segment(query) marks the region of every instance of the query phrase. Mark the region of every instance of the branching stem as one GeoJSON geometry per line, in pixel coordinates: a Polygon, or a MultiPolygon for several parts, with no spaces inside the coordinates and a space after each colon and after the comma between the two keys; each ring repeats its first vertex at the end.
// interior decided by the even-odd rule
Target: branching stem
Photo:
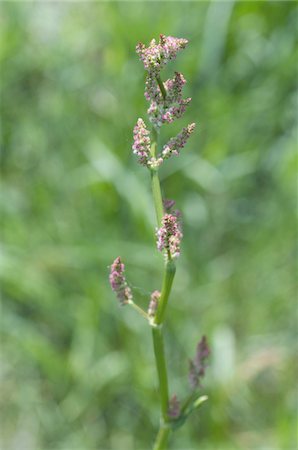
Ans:
{"type": "Polygon", "coordinates": [[[149,319],[148,314],[141,308],[135,303],[131,300],[127,303],[131,306],[131,307],[143,317],[147,320],[149,319]]]}
{"type": "Polygon", "coordinates": [[[156,440],[153,450],[162,450],[166,449],[169,435],[171,430],[168,426],[165,426],[161,424],[156,440]]]}
{"type": "MultiPolygon", "coordinates": [[[[154,450],[161,450],[166,448],[169,436],[171,430],[168,417],[169,397],[167,369],[166,364],[164,348],[163,330],[162,327],[164,322],[167,304],[176,270],[174,260],[168,255],[165,265],[162,286],[161,295],[155,317],[152,332],[154,351],[159,383],[160,400],[161,410],[161,423],[154,447],[154,450]]],[[[158,227],[160,227],[164,213],[163,203],[159,178],[158,169],[151,169],[151,179],[152,191],[158,227]]],[[[157,150],[158,133],[153,126],[151,145],[151,157],[156,158],[157,150]]],[[[166,98],[166,90],[159,76],[157,80],[164,99],[166,98]]]]}

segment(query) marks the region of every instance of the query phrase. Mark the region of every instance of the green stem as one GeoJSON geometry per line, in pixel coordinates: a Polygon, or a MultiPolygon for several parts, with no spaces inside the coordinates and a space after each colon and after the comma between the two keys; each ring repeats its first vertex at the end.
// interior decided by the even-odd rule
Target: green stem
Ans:
{"type": "Polygon", "coordinates": [[[152,332],[154,351],[159,382],[160,399],[161,407],[161,413],[163,422],[167,422],[168,418],[168,404],[169,400],[168,389],[168,381],[166,363],[165,359],[164,344],[163,339],[162,328],[157,327],[153,327],[152,332]]]}
{"type": "Polygon", "coordinates": [[[154,200],[158,227],[160,227],[164,211],[163,210],[163,205],[161,191],[159,178],[157,170],[152,169],[151,172],[151,182],[152,192],[154,200]]]}
{"type": "Polygon", "coordinates": [[[171,428],[167,427],[161,425],[156,440],[153,450],[161,450],[166,449],[169,435],[171,430],[169,429],[171,428]]]}
{"type": "Polygon", "coordinates": [[[157,326],[163,323],[167,305],[169,296],[171,291],[172,285],[176,270],[175,264],[172,259],[167,261],[165,268],[161,293],[157,310],[156,312],[155,321],[154,321],[157,326]]]}
{"type": "Polygon", "coordinates": [[[156,76],[156,79],[158,83],[163,99],[164,101],[166,98],[166,91],[163,83],[159,75],[157,78],[156,76]]]}
{"type": "Polygon", "coordinates": [[[185,413],[185,412],[190,404],[194,401],[195,397],[195,392],[192,392],[186,399],[183,404],[181,408],[181,414],[185,413]]]}
{"type": "MultiPolygon", "coordinates": [[[[162,326],[164,321],[166,309],[175,273],[175,264],[169,254],[165,266],[160,299],[153,324],[152,333],[155,358],[158,376],[162,420],[153,450],[161,450],[167,447],[168,440],[171,429],[169,425],[168,411],[169,401],[169,397],[168,380],[163,337],[162,326]]],[[[164,213],[162,197],[158,173],[158,169],[151,169],[151,177],[152,191],[158,227],[160,227],[164,213]]],[[[158,134],[155,128],[152,129],[152,140],[150,152],[152,157],[156,158],[158,134]]],[[[166,95],[164,86],[159,77],[157,79],[164,100],[166,95]]]]}
{"type": "MultiPolygon", "coordinates": [[[[151,181],[152,191],[156,213],[157,220],[158,226],[160,226],[162,219],[164,211],[163,210],[163,204],[161,191],[160,182],[158,174],[158,169],[151,169],[151,181]]],[[[157,141],[158,137],[157,132],[155,128],[153,128],[152,131],[152,142],[150,152],[152,157],[156,159],[157,141]]]]}

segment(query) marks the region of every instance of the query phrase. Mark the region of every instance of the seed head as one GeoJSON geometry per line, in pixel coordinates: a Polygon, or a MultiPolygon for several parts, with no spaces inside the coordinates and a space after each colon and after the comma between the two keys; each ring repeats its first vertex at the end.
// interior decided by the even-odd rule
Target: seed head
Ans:
{"type": "Polygon", "coordinates": [[[157,236],[157,247],[159,251],[165,250],[169,253],[172,258],[177,258],[180,254],[180,243],[183,235],[181,231],[181,227],[176,215],[166,213],[163,217],[162,222],[162,226],[158,229],[156,234],[157,236]]]}
{"type": "Polygon", "coordinates": [[[207,364],[207,360],[210,354],[210,350],[205,336],[204,335],[199,343],[198,342],[195,358],[189,361],[189,381],[193,390],[200,385],[200,380],[204,377],[207,364]]]}
{"type": "Polygon", "coordinates": [[[169,417],[173,419],[177,419],[179,417],[181,410],[180,406],[180,402],[177,397],[176,395],[177,394],[173,395],[169,402],[168,415],[169,417]]]}
{"type": "Polygon", "coordinates": [[[190,136],[193,132],[195,128],[195,123],[191,123],[187,127],[183,128],[181,132],[175,137],[170,139],[168,143],[163,147],[162,153],[162,157],[165,159],[169,158],[172,154],[178,156],[180,152],[180,151],[186,144],[186,143],[190,136]]]}
{"type": "Polygon", "coordinates": [[[117,257],[111,266],[109,278],[110,284],[112,289],[116,294],[118,300],[119,300],[120,304],[124,305],[128,303],[132,300],[132,293],[130,288],[127,284],[124,273],[125,269],[124,265],[121,261],[120,257],[117,257]]]}

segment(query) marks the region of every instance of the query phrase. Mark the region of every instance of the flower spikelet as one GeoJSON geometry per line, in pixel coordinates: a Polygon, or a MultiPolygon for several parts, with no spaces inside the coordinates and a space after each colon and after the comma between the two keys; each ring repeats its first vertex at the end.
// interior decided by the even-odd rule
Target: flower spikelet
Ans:
{"type": "Polygon", "coordinates": [[[146,166],[149,158],[150,152],[150,141],[149,132],[143,120],[144,119],[139,118],[135,127],[133,131],[134,137],[133,135],[134,142],[132,147],[133,151],[138,157],[138,162],[142,165],[146,166]]]}
{"type": "Polygon", "coordinates": [[[180,253],[180,245],[183,235],[181,230],[181,226],[176,215],[166,213],[162,219],[162,226],[158,229],[156,234],[157,236],[157,246],[158,250],[162,252],[164,250],[173,258],[179,257],[180,253]]]}
{"type": "Polygon", "coordinates": [[[186,144],[186,143],[190,136],[193,132],[195,128],[195,123],[191,123],[187,127],[183,128],[181,132],[175,137],[170,139],[168,143],[163,147],[162,153],[162,157],[165,159],[169,158],[172,154],[178,156],[180,152],[180,151],[186,144]]]}
{"type": "Polygon", "coordinates": [[[151,74],[149,74],[146,78],[144,95],[147,101],[152,101],[158,104],[162,104],[163,102],[163,98],[159,87],[157,82],[156,77],[151,74]]]}
{"type": "Polygon", "coordinates": [[[156,312],[161,294],[160,291],[156,290],[152,292],[150,301],[148,309],[148,316],[152,318],[154,317],[156,312]]]}
{"type": "Polygon", "coordinates": [[[180,406],[180,402],[177,397],[176,395],[173,395],[170,400],[169,402],[168,415],[171,419],[177,419],[180,415],[181,410],[180,406]]]}
{"type": "Polygon", "coordinates": [[[125,267],[120,258],[121,257],[117,257],[111,266],[109,278],[110,284],[112,289],[116,294],[118,300],[119,300],[120,304],[124,305],[128,303],[132,300],[132,294],[131,290],[126,281],[125,274],[124,276],[125,267]]]}
{"type": "Polygon", "coordinates": [[[182,89],[186,82],[186,81],[182,73],[176,72],[174,78],[166,80],[164,84],[167,94],[167,101],[170,102],[177,102],[181,101],[182,97],[182,89]]]}
{"type": "Polygon", "coordinates": [[[200,385],[200,379],[204,377],[207,364],[207,360],[210,354],[210,350],[205,336],[204,335],[199,343],[198,342],[195,358],[189,361],[189,381],[193,390],[200,385]]]}
{"type": "Polygon", "coordinates": [[[172,208],[174,207],[176,203],[175,200],[169,199],[163,199],[163,206],[166,212],[171,212],[172,208]]]}

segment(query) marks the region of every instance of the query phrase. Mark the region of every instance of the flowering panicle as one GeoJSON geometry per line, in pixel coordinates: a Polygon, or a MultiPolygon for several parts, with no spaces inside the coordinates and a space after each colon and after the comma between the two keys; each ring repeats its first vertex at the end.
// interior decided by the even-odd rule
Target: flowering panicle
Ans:
{"type": "Polygon", "coordinates": [[[162,219],[162,223],[161,227],[157,230],[156,234],[157,238],[157,247],[159,251],[165,250],[170,258],[177,258],[180,254],[180,243],[183,236],[180,223],[179,224],[178,219],[176,215],[166,213],[162,219]]]}
{"type": "Polygon", "coordinates": [[[178,156],[180,152],[180,148],[181,150],[185,145],[190,136],[194,130],[195,128],[195,123],[193,123],[184,128],[176,137],[170,139],[168,143],[163,147],[162,154],[163,159],[167,159],[168,158],[172,155],[174,155],[178,156]]]}
{"type": "Polygon", "coordinates": [[[152,292],[150,302],[148,308],[148,316],[152,319],[155,315],[158,305],[161,294],[160,291],[156,290],[152,292]]]}
{"type": "MultiPolygon", "coordinates": [[[[153,38],[147,48],[142,42],[136,46],[136,50],[147,71],[146,85],[144,94],[146,99],[150,103],[147,112],[150,120],[157,132],[164,123],[171,123],[182,116],[192,98],[183,98],[182,91],[186,81],[183,75],[179,72],[175,72],[175,76],[167,80],[163,83],[160,78],[160,72],[165,65],[176,57],[178,51],[185,48],[188,42],[186,39],[177,38],[170,36],[160,35],[159,43],[153,38]]],[[[191,124],[186,127],[174,138],[173,138],[163,147],[162,152],[154,156],[150,155],[150,140],[149,133],[142,119],[138,119],[137,124],[134,129],[134,135],[133,152],[137,155],[140,164],[146,166],[150,169],[157,169],[164,161],[172,155],[178,155],[181,148],[184,147],[189,137],[194,130],[195,124],[191,124]]]]}
{"type": "Polygon", "coordinates": [[[149,73],[154,74],[158,76],[162,68],[171,60],[175,59],[176,56],[179,50],[185,48],[188,42],[187,40],[161,34],[158,44],[155,39],[152,39],[148,47],[146,47],[143,43],[139,43],[136,47],[136,51],[144,65],[144,67],[149,73]]]}
{"type": "Polygon", "coordinates": [[[189,361],[189,381],[193,390],[200,385],[200,379],[204,377],[207,364],[207,359],[210,353],[210,350],[205,336],[204,335],[199,343],[198,342],[195,358],[189,361]]]}
{"type": "MultiPolygon", "coordinates": [[[[155,290],[151,293],[147,312],[133,300],[132,291],[127,282],[124,274],[125,268],[120,258],[116,258],[111,267],[109,278],[111,287],[122,305],[128,304],[144,318],[152,328],[153,345],[159,382],[161,409],[161,423],[154,448],[166,448],[170,432],[183,424],[189,414],[199,406],[208,397],[202,396],[195,400],[194,390],[181,404],[175,394],[169,400],[167,367],[164,354],[163,327],[165,320],[166,310],[176,270],[175,258],[179,256],[182,237],[181,212],[175,206],[175,200],[163,199],[162,195],[158,170],[165,160],[174,155],[178,155],[195,129],[195,123],[188,124],[177,136],[171,138],[166,144],[158,146],[159,129],[164,124],[170,124],[175,120],[181,118],[192,98],[184,98],[183,91],[186,81],[182,73],[175,72],[174,76],[163,82],[161,76],[161,71],[171,60],[175,59],[178,52],[186,47],[188,40],[161,34],[158,42],[154,38],[147,47],[141,42],[136,47],[136,51],[147,72],[144,95],[149,104],[147,111],[152,127],[151,135],[143,119],[139,118],[133,130],[133,142],[132,149],[140,164],[150,169],[152,191],[158,226],[156,230],[156,242],[157,248],[165,258],[164,272],[161,291],[155,290]]],[[[189,381],[193,390],[198,387],[205,373],[209,351],[206,339],[204,336],[197,346],[195,358],[189,362],[189,381]]]]}
{"type": "Polygon", "coordinates": [[[120,304],[124,305],[128,303],[132,300],[132,293],[130,288],[127,284],[124,273],[125,269],[124,265],[121,261],[120,257],[117,257],[111,266],[109,278],[110,284],[113,291],[115,292],[120,304]]]}
{"type": "Polygon", "coordinates": [[[180,406],[180,402],[178,399],[176,395],[173,395],[169,402],[168,415],[171,419],[176,419],[180,416],[181,410],[180,406]]]}

